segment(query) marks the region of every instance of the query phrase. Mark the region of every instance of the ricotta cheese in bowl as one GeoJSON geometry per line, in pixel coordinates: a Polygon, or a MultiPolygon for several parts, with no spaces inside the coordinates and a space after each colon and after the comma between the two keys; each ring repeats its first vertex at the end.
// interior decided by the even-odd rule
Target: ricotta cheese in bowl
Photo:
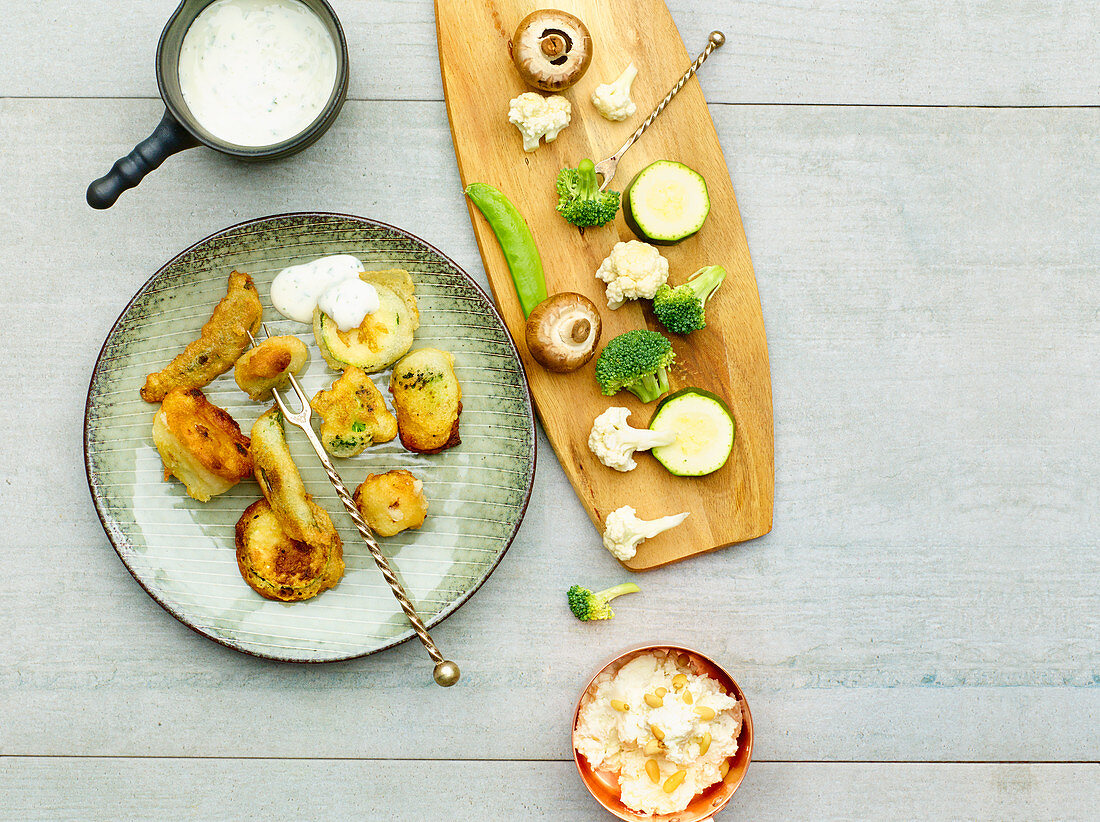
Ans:
{"type": "Polygon", "coordinates": [[[582,777],[599,802],[622,819],[651,818],[691,820],[707,818],[723,805],[738,784],[751,752],[751,717],[734,681],[708,658],[676,646],[659,646],[630,651],[603,668],[582,695],[574,722],[573,741],[582,777]],[[735,763],[738,767],[733,780],[727,779],[735,763]]]}

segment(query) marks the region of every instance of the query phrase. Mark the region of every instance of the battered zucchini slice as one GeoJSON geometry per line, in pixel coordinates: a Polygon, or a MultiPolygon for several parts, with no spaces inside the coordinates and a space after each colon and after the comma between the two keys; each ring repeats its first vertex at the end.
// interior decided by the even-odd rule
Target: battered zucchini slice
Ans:
{"type": "Polygon", "coordinates": [[[285,531],[280,520],[266,500],[261,498],[244,511],[235,528],[236,558],[241,575],[248,585],[265,598],[282,601],[299,601],[311,598],[337,584],[345,571],[339,537],[332,546],[314,546],[291,537],[285,531]]]}
{"type": "Polygon", "coordinates": [[[366,316],[360,326],[343,333],[333,320],[319,308],[315,309],[313,324],[315,338],[322,355],[330,367],[338,371],[351,367],[361,368],[364,372],[372,373],[383,370],[401,358],[411,347],[415,331],[419,326],[419,317],[415,299],[410,292],[406,297],[387,285],[372,283],[377,290],[380,305],[377,311],[366,316]]]}

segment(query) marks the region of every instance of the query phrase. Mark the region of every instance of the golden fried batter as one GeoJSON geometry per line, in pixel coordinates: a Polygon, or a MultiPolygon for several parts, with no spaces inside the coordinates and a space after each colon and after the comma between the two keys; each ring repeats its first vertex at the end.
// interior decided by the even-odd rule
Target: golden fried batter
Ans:
{"type": "Polygon", "coordinates": [[[317,547],[289,537],[268,502],[262,498],[249,506],[242,515],[235,528],[236,557],[241,576],[255,591],[265,598],[284,601],[298,601],[308,599],[336,585],[342,577],[344,566],[341,544],[338,537],[333,545],[317,547]]]}
{"type": "Polygon", "coordinates": [[[247,332],[256,333],[261,322],[262,308],[255,284],[248,274],[235,271],[229,276],[227,294],[215,308],[210,318],[202,328],[199,338],[193,341],[162,371],[148,375],[140,393],[146,402],[160,402],[172,388],[201,388],[229,369],[250,344],[247,332]]]}
{"type": "Polygon", "coordinates": [[[314,546],[328,545],[340,541],[329,515],[315,503],[306,490],[297,467],[292,458],[285,437],[281,413],[274,407],[260,417],[253,426],[250,452],[254,462],[254,473],[264,495],[287,534],[292,538],[314,546]]]}
{"type": "Polygon", "coordinates": [[[293,336],[276,336],[264,340],[254,347],[244,352],[236,362],[233,375],[237,384],[253,401],[270,400],[273,388],[280,389],[286,386],[289,381],[289,374],[298,375],[308,359],[309,352],[305,343],[293,336]]]}
{"type": "Polygon", "coordinates": [[[397,421],[387,408],[382,394],[365,372],[358,368],[348,367],[329,389],[319,391],[311,401],[311,407],[324,419],[320,429],[320,439],[326,450],[336,457],[351,457],[360,453],[371,444],[392,441],[398,434],[397,421]]]}
{"type": "Polygon", "coordinates": [[[226,411],[210,403],[201,390],[175,388],[167,394],[154,418],[152,435],[165,467],[165,481],[174,475],[184,484],[189,495],[201,502],[207,502],[211,497],[225,492],[253,472],[249,438],[241,434],[238,424],[226,411]]]}
{"type": "Polygon", "coordinates": [[[419,529],[426,517],[428,504],[423,489],[423,483],[407,470],[397,469],[379,475],[369,474],[354,492],[354,500],[360,512],[367,521],[373,532],[382,537],[389,537],[407,529],[419,529]]]}
{"type": "Polygon", "coordinates": [[[392,394],[402,444],[407,449],[422,453],[436,453],[459,444],[459,417],[462,408],[461,389],[454,371],[454,357],[451,353],[433,348],[421,348],[410,353],[395,366],[391,375],[389,389],[392,394]]]}

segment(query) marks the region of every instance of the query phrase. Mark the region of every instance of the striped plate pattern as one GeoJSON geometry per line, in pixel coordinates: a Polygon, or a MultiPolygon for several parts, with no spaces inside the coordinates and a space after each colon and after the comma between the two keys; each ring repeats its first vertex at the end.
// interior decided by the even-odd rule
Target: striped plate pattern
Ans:
{"type": "MultiPolygon", "coordinates": [[[[343,540],[347,571],[337,587],[310,601],[289,604],[264,600],[247,586],[236,569],[233,527],[244,509],[261,495],[251,479],[203,505],[189,498],[178,481],[164,482],[162,463],[150,436],[155,407],[137,394],[147,374],[162,368],[196,335],[225,291],[228,276],[234,268],[252,275],[264,304],[264,318],[273,334],[296,334],[309,344],[312,357],[300,380],[310,396],[337,378],[320,357],[310,327],[283,319],[269,304],[269,284],[281,268],[331,254],[354,254],[370,269],[405,267],[415,279],[421,322],[413,347],[434,346],[453,352],[462,389],[461,445],[435,456],[407,453],[397,441],[373,446],[355,459],[333,460],[350,490],[369,474],[404,467],[423,480],[430,505],[423,528],[380,541],[424,621],[433,626],[459,607],[490,576],[518,529],[529,498],[536,460],[532,407],[522,365],[502,321],[486,295],[452,261],[421,240],[393,227],[356,217],[331,214],[287,214],[250,221],[219,232],[181,253],[153,276],[125,309],[107,338],[91,379],[85,419],[85,454],[90,490],[108,536],[130,572],[155,600],[186,625],[215,640],[248,653],[281,660],[317,662],[360,657],[414,636],[305,438],[291,425],[286,429],[291,450],[309,490],[332,517],[343,540]]],[[[253,403],[236,387],[231,370],[203,389],[211,402],[229,411],[246,434],[268,404],[253,403]]],[[[389,370],[372,376],[387,397],[389,370]]]]}

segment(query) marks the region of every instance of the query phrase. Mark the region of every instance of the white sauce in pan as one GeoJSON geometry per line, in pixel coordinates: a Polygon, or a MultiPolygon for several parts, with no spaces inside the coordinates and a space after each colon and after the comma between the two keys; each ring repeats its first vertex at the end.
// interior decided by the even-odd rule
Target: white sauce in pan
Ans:
{"type": "Polygon", "coordinates": [[[330,255],[307,263],[289,267],[279,272],[271,284],[270,295],[273,306],[286,318],[303,323],[311,323],[314,310],[318,306],[336,322],[342,332],[360,326],[367,314],[376,312],[380,305],[377,291],[372,285],[359,279],[359,273],[365,270],[360,260],[352,255],[330,255]]]}
{"type": "Polygon", "coordinates": [[[336,46],[322,20],[299,0],[217,0],[198,15],[185,34],[179,58],[179,82],[185,102],[197,121],[215,137],[242,146],[265,146],[279,143],[304,131],[321,114],[335,87],[337,68],[336,46]]]}

